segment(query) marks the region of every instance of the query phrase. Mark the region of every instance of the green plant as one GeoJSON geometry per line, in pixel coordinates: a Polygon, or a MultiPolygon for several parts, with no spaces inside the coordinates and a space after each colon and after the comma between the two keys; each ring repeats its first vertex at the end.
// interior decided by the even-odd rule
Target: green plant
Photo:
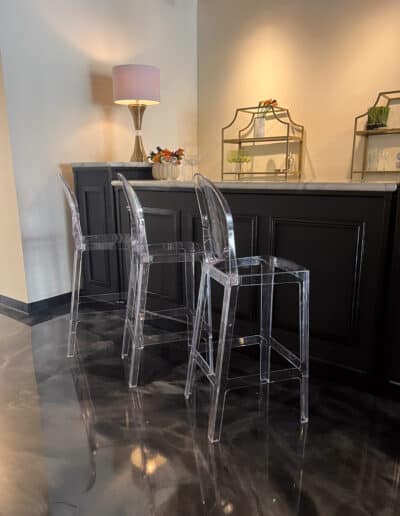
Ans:
{"type": "Polygon", "coordinates": [[[233,150],[229,151],[227,159],[229,163],[247,163],[251,161],[251,158],[247,151],[246,151],[242,149],[240,150],[233,150]]]}
{"type": "Polygon", "coordinates": [[[389,106],[375,106],[368,109],[368,120],[367,124],[369,128],[386,127],[389,113],[389,106]]]}

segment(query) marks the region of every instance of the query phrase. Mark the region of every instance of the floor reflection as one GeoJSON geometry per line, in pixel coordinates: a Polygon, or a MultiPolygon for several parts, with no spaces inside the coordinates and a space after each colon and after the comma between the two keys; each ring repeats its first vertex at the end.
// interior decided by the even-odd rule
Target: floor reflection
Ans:
{"type": "Polygon", "coordinates": [[[297,382],[272,385],[269,390],[247,389],[229,393],[225,409],[223,438],[219,444],[209,445],[207,438],[209,388],[207,382],[200,382],[189,405],[183,397],[186,345],[168,345],[144,354],[142,386],[136,391],[128,391],[123,363],[120,359],[121,327],[118,320],[98,318],[80,329],[80,357],[72,360],[65,359],[67,319],[61,316],[35,324],[30,321],[29,333],[12,331],[4,337],[0,351],[3,385],[0,401],[0,426],[7,439],[8,458],[4,465],[8,478],[24,479],[6,493],[0,493],[0,514],[15,516],[62,516],[66,515],[99,516],[195,516],[199,515],[282,516],[397,516],[400,512],[399,484],[400,480],[400,404],[377,398],[337,385],[311,384],[311,418],[308,428],[299,424],[297,382]]]}

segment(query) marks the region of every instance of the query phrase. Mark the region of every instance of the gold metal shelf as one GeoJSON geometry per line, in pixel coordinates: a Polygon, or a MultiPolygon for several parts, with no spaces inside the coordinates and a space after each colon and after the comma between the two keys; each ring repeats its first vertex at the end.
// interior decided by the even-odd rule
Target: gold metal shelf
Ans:
{"type": "Polygon", "coordinates": [[[378,128],[380,129],[360,130],[356,131],[355,134],[359,136],[368,136],[379,135],[396,134],[400,134],[400,128],[378,128]]]}
{"type": "MultiPolygon", "coordinates": [[[[384,127],[373,129],[366,129],[368,122],[368,111],[355,117],[354,124],[352,154],[351,169],[351,176],[358,174],[363,178],[364,175],[373,174],[400,174],[400,169],[396,170],[366,170],[368,166],[368,156],[369,144],[371,143],[370,136],[382,136],[394,134],[400,135],[400,127],[394,127],[392,128],[384,127]],[[365,138],[357,139],[360,135],[365,138]]],[[[378,93],[378,95],[373,106],[388,107],[392,104],[397,104],[400,100],[400,90],[395,90],[391,91],[386,91],[378,93]]],[[[389,166],[395,166],[393,164],[389,166]]]]}
{"type": "Polygon", "coordinates": [[[377,170],[373,171],[367,170],[358,170],[351,172],[354,174],[400,174],[400,169],[396,170],[377,170]]]}
{"type": "Polygon", "coordinates": [[[223,139],[223,143],[239,144],[244,143],[256,143],[279,142],[300,142],[303,138],[295,136],[289,136],[283,135],[281,136],[259,137],[239,138],[235,138],[223,139]]]}
{"type": "MultiPolygon", "coordinates": [[[[224,175],[247,176],[256,175],[286,175],[286,170],[282,170],[280,171],[276,171],[258,172],[254,171],[246,172],[223,172],[224,175]]],[[[297,176],[299,173],[299,171],[288,171],[287,175],[293,176],[297,176]]]]}
{"type": "MultiPolygon", "coordinates": [[[[244,176],[248,177],[253,175],[258,176],[265,176],[269,175],[282,176],[287,180],[288,176],[301,176],[303,144],[304,126],[293,121],[288,109],[280,106],[274,106],[270,105],[266,110],[259,106],[253,106],[236,109],[233,120],[226,126],[222,128],[221,141],[221,167],[222,179],[226,176],[235,176],[239,178],[244,176]],[[247,144],[269,144],[272,143],[279,143],[283,144],[275,154],[282,156],[284,163],[284,167],[281,171],[265,172],[256,172],[252,170],[225,172],[225,145],[234,144],[238,145],[238,152],[245,150],[254,156],[258,159],[262,158],[266,159],[272,150],[277,150],[270,146],[250,146],[247,144]],[[266,125],[275,122],[281,127],[275,133],[286,133],[282,134],[268,136],[273,131],[267,131],[267,136],[257,137],[252,135],[255,128],[255,123],[258,118],[263,118],[266,125]],[[290,170],[292,161],[290,155],[292,154],[290,144],[295,144],[293,151],[297,156],[297,162],[299,170],[295,171],[290,170]],[[238,127],[234,130],[233,126],[238,118],[239,114],[245,114],[246,121],[244,126],[238,127]],[[235,132],[230,134],[226,135],[227,130],[235,132]],[[238,137],[227,138],[228,135],[238,137]]],[[[261,164],[255,164],[256,167],[263,168],[261,164]]]]}

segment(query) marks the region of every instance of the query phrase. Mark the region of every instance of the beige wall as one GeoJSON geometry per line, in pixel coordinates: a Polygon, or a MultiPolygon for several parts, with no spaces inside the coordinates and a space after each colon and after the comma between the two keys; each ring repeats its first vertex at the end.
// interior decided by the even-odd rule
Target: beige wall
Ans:
{"type": "Polygon", "coordinates": [[[10,143],[8,122],[2,73],[1,58],[0,61],[0,237],[1,241],[0,246],[0,294],[24,302],[28,302],[27,294],[22,245],[18,206],[14,177],[10,143]]]}
{"type": "Polygon", "coordinates": [[[161,105],[147,109],[144,121],[144,141],[148,151],[157,144],[171,147],[184,146],[192,153],[196,152],[197,134],[197,38],[196,25],[197,0],[0,0],[0,49],[2,57],[12,153],[19,205],[29,302],[58,295],[70,290],[70,250],[68,246],[68,215],[64,208],[64,201],[56,175],[61,163],[85,161],[128,161],[132,152],[132,122],[127,108],[113,104],[111,94],[111,67],[116,64],[135,62],[159,66],[161,70],[161,105]]]}
{"type": "Polygon", "coordinates": [[[289,108],[294,119],[306,126],[305,177],[311,179],[343,179],[349,176],[354,117],[363,112],[374,102],[379,90],[400,89],[400,2],[396,0],[323,0],[284,0],[277,2],[270,0],[199,0],[198,31],[199,95],[199,145],[202,171],[215,179],[220,173],[220,129],[231,121],[236,107],[256,104],[260,99],[275,97],[284,106],[289,108]]]}

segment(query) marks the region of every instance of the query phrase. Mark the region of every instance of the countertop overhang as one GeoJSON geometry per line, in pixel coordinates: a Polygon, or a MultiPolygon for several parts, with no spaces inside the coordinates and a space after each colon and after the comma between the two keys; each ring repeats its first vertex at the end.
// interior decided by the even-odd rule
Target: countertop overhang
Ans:
{"type": "MultiPolygon", "coordinates": [[[[397,190],[398,184],[394,182],[377,182],[373,183],[344,181],[340,182],[298,182],[240,181],[215,181],[214,184],[219,188],[225,190],[283,190],[306,191],[349,191],[372,192],[393,192],[397,190]]],[[[191,189],[194,187],[194,183],[190,181],[172,181],[164,180],[160,181],[156,180],[130,180],[129,183],[133,186],[141,189],[162,190],[168,191],[168,190],[191,189]]],[[[121,182],[116,180],[111,182],[113,187],[121,187],[121,182]]]]}
{"type": "Polygon", "coordinates": [[[115,168],[151,168],[153,163],[145,162],[76,162],[69,165],[73,168],[86,168],[90,169],[95,168],[102,168],[106,167],[115,168]]]}

